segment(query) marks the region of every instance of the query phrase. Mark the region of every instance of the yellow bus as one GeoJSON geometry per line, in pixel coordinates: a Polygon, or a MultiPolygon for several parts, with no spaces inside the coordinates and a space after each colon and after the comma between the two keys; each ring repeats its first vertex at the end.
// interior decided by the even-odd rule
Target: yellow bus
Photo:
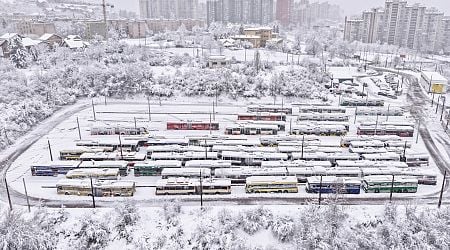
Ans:
{"type": "Polygon", "coordinates": [[[252,176],[246,178],[246,186],[245,188],[247,193],[298,193],[298,188],[297,183],[298,185],[297,177],[293,176],[252,176]]]}

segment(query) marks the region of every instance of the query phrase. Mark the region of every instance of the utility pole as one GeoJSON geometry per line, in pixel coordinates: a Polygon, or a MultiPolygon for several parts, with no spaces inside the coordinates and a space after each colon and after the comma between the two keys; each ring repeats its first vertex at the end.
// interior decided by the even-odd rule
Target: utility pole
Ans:
{"type": "Polygon", "coordinates": [[[379,114],[377,114],[375,127],[374,134],[375,136],[377,134],[378,122],[379,114]]]}
{"type": "Polygon", "coordinates": [[[123,152],[121,140],[121,135],[119,130],[119,143],[121,158],[122,161],[123,159],[123,152]]]}
{"type": "Polygon", "coordinates": [[[107,98],[106,93],[104,97],[104,103],[106,107],[107,104],[107,98]]]}
{"type": "Polygon", "coordinates": [[[200,169],[200,191],[199,189],[200,193],[200,203],[202,209],[203,207],[203,192],[202,177],[202,170],[200,169]]]}
{"type": "Polygon", "coordinates": [[[103,14],[104,23],[105,27],[105,41],[108,41],[108,29],[106,13],[106,5],[105,0],[102,0],[103,14]]]}
{"type": "Polygon", "coordinates": [[[441,206],[443,193],[445,185],[446,179],[446,171],[445,169],[442,183],[442,185],[439,198],[438,207],[439,209],[441,206]]]}
{"type": "Polygon", "coordinates": [[[213,114],[213,119],[215,122],[215,104],[214,100],[212,104],[213,114]]]}
{"type": "Polygon", "coordinates": [[[444,109],[445,109],[445,105],[446,99],[444,95],[443,97],[443,101],[441,113],[440,117],[440,121],[442,121],[444,109]]]}
{"type": "Polygon", "coordinates": [[[95,199],[94,189],[93,184],[92,177],[90,177],[91,192],[92,200],[93,208],[96,208],[95,199]]]}
{"type": "Polygon", "coordinates": [[[288,134],[292,134],[292,118],[290,118],[290,133],[288,134]]]}
{"type": "Polygon", "coordinates": [[[22,181],[23,179],[23,184],[26,197],[27,205],[29,214],[31,211],[30,203],[29,201],[29,197],[27,191],[25,180],[23,177],[22,181]]]}
{"type": "Polygon", "coordinates": [[[387,112],[386,121],[388,121],[389,117],[390,105],[389,103],[388,105],[387,112]]]}
{"type": "Polygon", "coordinates": [[[211,112],[209,115],[209,131],[211,135],[212,133],[212,121],[211,112]]]}
{"type": "Polygon", "coordinates": [[[151,112],[150,103],[150,99],[148,95],[147,97],[148,111],[148,121],[151,122],[151,112]]]}
{"type": "Polygon", "coordinates": [[[9,190],[9,189],[6,178],[5,176],[4,180],[7,194],[9,206],[10,207],[10,211],[14,210],[13,209],[10,195],[9,190]]]}
{"type": "Polygon", "coordinates": [[[390,202],[392,202],[393,190],[394,184],[394,180],[395,176],[393,174],[392,176],[391,186],[390,193],[390,202]]]}
{"type": "Polygon", "coordinates": [[[208,148],[207,141],[205,138],[205,160],[209,159],[208,158],[208,148]]]}
{"type": "Polygon", "coordinates": [[[420,120],[419,118],[418,123],[416,137],[416,145],[418,142],[420,128],[420,120]]]}
{"type": "Polygon", "coordinates": [[[48,139],[48,146],[50,158],[51,161],[53,161],[53,159],[51,147],[50,141],[48,139]]]}
{"type": "Polygon", "coordinates": [[[79,138],[81,141],[81,134],[79,121],[78,117],[76,118],[78,130],[79,138]]]}
{"type": "Polygon", "coordinates": [[[94,103],[93,99],[91,99],[92,105],[92,109],[93,113],[94,121],[96,121],[96,115],[94,103]]]}
{"type": "Polygon", "coordinates": [[[301,158],[303,161],[304,151],[304,139],[305,135],[303,133],[302,140],[301,154],[301,158]]]}
{"type": "Polygon", "coordinates": [[[136,117],[134,117],[134,123],[135,131],[137,134],[137,124],[136,117]]]}
{"type": "Polygon", "coordinates": [[[356,123],[357,118],[357,114],[358,106],[356,106],[355,111],[354,124],[356,123]]]}
{"type": "Polygon", "coordinates": [[[439,101],[442,96],[438,97],[438,98],[436,102],[436,107],[435,114],[437,114],[439,105],[439,101]]]}
{"type": "Polygon", "coordinates": [[[321,201],[322,187],[322,180],[323,176],[321,175],[320,174],[320,178],[319,191],[319,198],[318,203],[319,207],[321,205],[321,201]]]}

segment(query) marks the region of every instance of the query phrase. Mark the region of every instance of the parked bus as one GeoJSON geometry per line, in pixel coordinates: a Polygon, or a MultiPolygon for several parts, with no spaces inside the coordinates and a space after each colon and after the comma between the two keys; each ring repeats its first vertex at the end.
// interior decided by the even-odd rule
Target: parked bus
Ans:
{"type": "Polygon", "coordinates": [[[171,145],[175,145],[188,146],[189,144],[189,139],[187,138],[149,138],[144,144],[144,146],[156,146],[171,145]]]}
{"type": "Polygon", "coordinates": [[[148,133],[146,128],[144,127],[125,126],[119,125],[114,126],[102,125],[94,125],[96,126],[92,126],[90,130],[92,136],[93,135],[140,135],[148,133]]]}
{"type": "Polygon", "coordinates": [[[379,126],[373,125],[360,125],[357,129],[357,134],[360,135],[396,135],[402,137],[413,137],[414,133],[414,127],[410,126],[392,125],[377,125],[379,126]]]}
{"type": "Polygon", "coordinates": [[[98,168],[102,169],[106,168],[119,169],[120,176],[124,176],[128,175],[129,165],[128,167],[128,162],[124,161],[83,161],[79,166],[80,169],[89,168],[98,168]]]}
{"type": "Polygon", "coordinates": [[[204,152],[206,148],[199,146],[194,146],[188,145],[190,146],[176,145],[160,145],[158,146],[149,146],[145,147],[145,149],[147,153],[147,157],[149,157],[150,158],[153,153],[182,153],[191,151],[194,152],[204,152]]]}
{"type": "MultiPolygon", "coordinates": [[[[351,142],[358,141],[371,141],[373,140],[385,142],[389,141],[390,142],[402,142],[404,145],[404,142],[400,136],[396,135],[360,135],[356,136],[352,135],[348,135],[341,138],[341,142],[340,143],[341,147],[349,147],[351,142]]],[[[411,145],[410,143],[407,145],[411,145]]]]}
{"type": "Polygon", "coordinates": [[[233,125],[227,126],[225,130],[225,134],[230,135],[276,135],[278,132],[279,128],[277,125],[257,124],[237,124],[233,125]]]}
{"type": "Polygon", "coordinates": [[[95,168],[89,169],[91,168],[87,168],[85,169],[75,169],[71,170],[66,174],[66,178],[69,179],[83,179],[92,177],[93,178],[101,180],[118,180],[119,178],[119,169],[112,169],[104,168],[106,169],[95,168]]]}
{"type": "Polygon", "coordinates": [[[339,113],[344,114],[346,113],[346,109],[341,107],[331,106],[300,106],[299,108],[299,112],[302,113],[339,113]]]}
{"type": "Polygon", "coordinates": [[[297,178],[294,176],[253,176],[246,178],[246,185],[245,189],[247,193],[297,193],[298,191],[297,182],[297,178]]]}
{"type": "Polygon", "coordinates": [[[411,167],[416,167],[424,165],[429,165],[429,154],[427,153],[421,153],[409,151],[407,150],[405,155],[401,157],[402,159],[402,161],[406,162],[407,165],[411,167]]]}
{"type": "Polygon", "coordinates": [[[403,116],[404,112],[402,108],[398,107],[357,107],[356,111],[356,115],[371,116],[403,116]]]}
{"type": "Polygon", "coordinates": [[[216,179],[208,178],[200,180],[198,179],[189,179],[180,177],[182,178],[171,178],[158,180],[156,186],[156,195],[181,195],[208,194],[231,194],[231,180],[227,179],[216,179]]]}
{"type": "Polygon", "coordinates": [[[206,151],[202,152],[194,152],[174,153],[154,153],[151,155],[151,159],[154,160],[177,160],[185,162],[191,160],[218,160],[218,156],[217,152],[209,152],[206,151]]]}
{"type": "Polygon", "coordinates": [[[105,197],[120,196],[133,196],[136,190],[135,183],[132,181],[105,181],[93,180],[93,184],[92,187],[89,179],[62,179],[57,182],[56,186],[58,194],[70,195],[87,196],[105,197]]]}
{"type": "Polygon", "coordinates": [[[108,152],[112,152],[113,148],[112,147],[106,148],[94,148],[80,147],[76,147],[78,148],[68,149],[64,149],[60,151],[60,160],[66,161],[73,160],[79,160],[80,156],[84,153],[89,153],[108,152]]]}
{"type": "Polygon", "coordinates": [[[325,176],[319,177],[321,176],[312,176],[307,178],[306,191],[309,193],[329,193],[352,194],[359,194],[360,192],[361,183],[360,178],[348,177],[325,176]]]}
{"type": "Polygon", "coordinates": [[[71,170],[78,168],[81,162],[79,161],[50,161],[52,162],[45,163],[41,163],[33,164],[31,167],[31,174],[34,176],[56,176],[60,174],[66,174],[71,170]]]}
{"type": "Polygon", "coordinates": [[[367,193],[390,193],[392,188],[392,192],[397,193],[416,193],[418,185],[418,180],[414,178],[409,177],[397,176],[391,176],[383,175],[381,176],[374,175],[368,176],[363,178],[362,186],[364,191],[367,193]]]}
{"type": "Polygon", "coordinates": [[[367,98],[342,98],[341,102],[340,103],[341,106],[384,106],[384,101],[382,100],[367,98]]]}
{"type": "Polygon", "coordinates": [[[292,114],[292,107],[286,107],[279,105],[251,105],[247,107],[247,112],[252,112],[263,113],[261,112],[270,113],[279,113],[292,114]]]}
{"type": "Polygon", "coordinates": [[[380,161],[400,161],[400,155],[396,153],[392,152],[386,152],[386,153],[368,154],[362,154],[361,156],[361,160],[380,161]]]}
{"type": "Polygon", "coordinates": [[[250,165],[261,165],[261,162],[266,161],[271,161],[288,160],[288,155],[283,153],[256,152],[251,152],[229,151],[224,151],[221,153],[223,161],[224,160],[231,161],[233,165],[239,165],[243,166],[250,165]]]}
{"type": "Polygon", "coordinates": [[[286,116],[285,114],[275,113],[241,113],[243,114],[238,114],[238,119],[236,120],[244,120],[263,121],[286,121],[286,116]]]}
{"type": "Polygon", "coordinates": [[[246,177],[257,176],[287,176],[287,170],[285,167],[267,168],[263,168],[251,167],[245,166],[247,167],[233,168],[219,168],[215,170],[214,175],[217,178],[224,178],[231,179],[231,183],[245,183],[246,177]]]}
{"type": "Polygon", "coordinates": [[[339,136],[347,134],[348,131],[344,125],[338,125],[318,124],[294,124],[291,129],[290,134],[297,135],[306,135],[335,136],[339,136]]]}
{"type": "Polygon", "coordinates": [[[133,169],[134,167],[134,176],[150,176],[161,175],[161,173],[162,169],[167,168],[181,168],[182,166],[182,161],[172,160],[154,160],[152,161],[138,162],[134,164],[133,169]]]}
{"type": "Polygon", "coordinates": [[[114,138],[110,137],[104,137],[100,138],[95,140],[81,140],[76,142],[76,146],[81,146],[93,148],[112,148],[113,150],[117,150],[121,148],[122,148],[123,151],[138,151],[140,142],[140,140],[134,140],[132,139],[128,140],[124,138],[123,137],[121,141],[119,141],[118,137],[114,138]]]}
{"type": "Polygon", "coordinates": [[[217,122],[195,121],[176,121],[178,122],[172,121],[168,121],[167,124],[167,130],[219,130],[219,123],[217,122]]]}
{"type": "Polygon", "coordinates": [[[344,122],[348,122],[349,120],[349,116],[344,113],[300,113],[298,116],[297,120],[300,121],[327,121],[344,122]]]}
{"type": "Polygon", "coordinates": [[[178,177],[195,178],[199,178],[201,174],[201,176],[206,178],[211,176],[211,170],[208,168],[187,168],[183,167],[185,168],[166,168],[162,169],[161,174],[162,178],[165,179],[172,177],[178,177]]]}

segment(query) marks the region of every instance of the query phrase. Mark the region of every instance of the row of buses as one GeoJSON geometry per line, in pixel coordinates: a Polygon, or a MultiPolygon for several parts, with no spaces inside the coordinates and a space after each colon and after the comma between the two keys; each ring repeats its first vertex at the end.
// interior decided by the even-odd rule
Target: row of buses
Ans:
{"type": "MultiPolygon", "coordinates": [[[[379,176],[373,175],[362,179],[350,177],[320,176],[312,176],[307,178],[305,188],[308,193],[329,193],[352,194],[360,194],[361,188],[367,193],[388,193],[392,191],[394,193],[417,193],[418,183],[417,179],[401,176],[379,176]]],[[[229,179],[219,179],[209,178],[200,180],[196,179],[179,177],[159,180],[156,186],[156,195],[187,195],[210,194],[231,194],[231,183],[229,179]]],[[[299,190],[296,176],[252,176],[245,179],[245,192],[257,194],[262,193],[298,193],[299,190]]]]}

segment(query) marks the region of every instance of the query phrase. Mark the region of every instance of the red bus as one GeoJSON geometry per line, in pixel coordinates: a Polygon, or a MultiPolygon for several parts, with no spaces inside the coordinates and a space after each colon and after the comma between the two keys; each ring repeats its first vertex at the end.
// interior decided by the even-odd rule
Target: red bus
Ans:
{"type": "Polygon", "coordinates": [[[167,122],[167,130],[219,130],[219,123],[215,122],[211,122],[195,121],[181,121],[177,122],[167,122]]]}
{"type": "Polygon", "coordinates": [[[244,120],[263,121],[286,121],[286,115],[282,113],[241,113],[243,114],[238,114],[238,120],[244,120]]]}

